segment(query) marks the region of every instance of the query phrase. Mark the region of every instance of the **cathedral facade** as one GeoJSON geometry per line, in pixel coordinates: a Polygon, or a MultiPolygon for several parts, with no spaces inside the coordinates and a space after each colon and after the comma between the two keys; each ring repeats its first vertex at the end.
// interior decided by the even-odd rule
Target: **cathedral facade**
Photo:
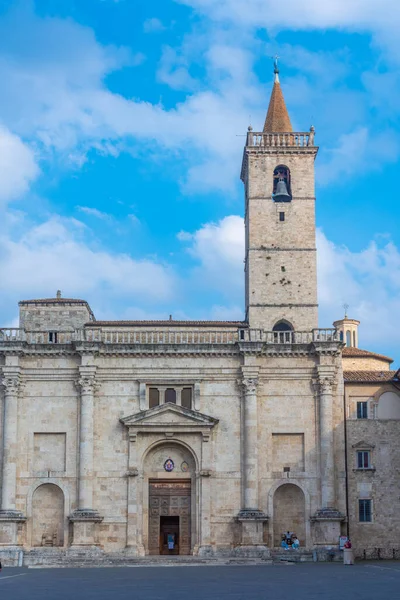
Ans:
{"type": "Polygon", "coordinates": [[[344,422],[343,333],[339,328],[318,329],[317,315],[314,165],[317,151],[313,127],[307,132],[293,132],[277,74],[263,131],[247,131],[241,175],[245,191],[245,272],[246,316],[244,322],[164,321],[97,321],[87,301],[61,297],[20,301],[20,328],[0,330],[0,366],[2,387],[0,548],[30,550],[45,547],[123,553],[134,556],[173,554],[268,556],[272,548],[280,546],[282,532],[295,531],[303,547],[310,549],[337,545],[340,533],[346,533],[348,512],[344,422]]]}

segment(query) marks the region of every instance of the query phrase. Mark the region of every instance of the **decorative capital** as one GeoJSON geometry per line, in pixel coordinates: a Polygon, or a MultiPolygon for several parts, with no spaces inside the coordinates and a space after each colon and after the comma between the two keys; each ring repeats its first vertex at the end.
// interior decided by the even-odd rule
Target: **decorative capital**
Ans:
{"type": "Polygon", "coordinates": [[[334,382],[332,378],[325,377],[321,377],[318,382],[319,386],[320,394],[332,394],[333,392],[333,388],[334,382]]]}
{"type": "Polygon", "coordinates": [[[256,509],[241,509],[237,517],[237,521],[259,521],[264,522],[268,521],[268,516],[263,511],[256,509]]]}
{"type": "Polygon", "coordinates": [[[17,396],[22,389],[23,385],[18,376],[6,376],[0,381],[5,390],[5,394],[8,395],[17,396]]]}
{"type": "Polygon", "coordinates": [[[245,395],[251,395],[255,394],[257,389],[258,383],[259,382],[258,378],[245,378],[240,382],[241,384],[245,395]]]}
{"type": "Polygon", "coordinates": [[[137,477],[139,474],[139,472],[137,468],[132,468],[128,470],[126,474],[128,478],[129,477],[137,477]]]}
{"type": "Polygon", "coordinates": [[[81,394],[94,394],[99,388],[101,384],[95,380],[95,376],[83,376],[78,380],[77,380],[76,384],[78,388],[81,392],[81,394]]]}
{"type": "Polygon", "coordinates": [[[68,517],[70,522],[99,522],[103,521],[104,517],[99,514],[96,510],[90,509],[77,509],[68,517]]]}
{"type": "Polygon", "coordinates": [[[200,471],[200,476],[206,478],[211,477],[212,473],[211,470],[207,470],[205,469],[200,471]]]}

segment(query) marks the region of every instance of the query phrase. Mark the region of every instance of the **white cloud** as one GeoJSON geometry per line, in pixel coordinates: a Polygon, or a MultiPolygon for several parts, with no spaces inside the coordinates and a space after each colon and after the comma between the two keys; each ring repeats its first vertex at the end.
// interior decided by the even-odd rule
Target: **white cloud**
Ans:
{"type": "Polygon", "coordinates": [[[85,214],[98,218],[98,219],[108,221],[112,219],[112,216],[95,208],[83,206],[76,206],[77,210],[85,214]]]}
{"type": "Polygon", "coordinates": [[[181,241],[190,241],[189,252],[201,265],[194,270],[194,278],[204,286],[210,286],[214,289],[222,292],[227,296],[232,296],[236,299],[240,297],[243,283],[244,235],[244,226],[243,219],[238,216],[232,215],[224,218],[217,223],[207,223],[189,237],[188,232],[181,232],[177,235],[181,241]]]}
{"type": "Polygon", "coordinates": [[[191,76],[189,72],[189,62],[185,56],[179,53],[174,49],[169,46],[164,46],[157,73],[157,77],[158,81],[167,84],[170,88],[178,90],[192,90],[199,86],[197,83],[191,76]]]}
{"type": "Polygon", "coordinates": [[[394,132],[390,131],[384,131],[377,133],[370,133],[367,128],[363,127],[358,129],[352,133],[340,136],[338,140],[338,145],[334,148],[324,150],[324,162],[317,164],[317,169],[318,181],[324,185],[329,184],[336,181],[343,176],[350,177],[356,173],[370,172],[380,169],[383,162],[396,162],[399,156],[400,150],[398,139],[394,132]]]}
{"type": "Polygon", "coordinates": [[[378,241],[371,241],[367,247],[358,251],[351,251],[345,246],[338,246],[326,239],[325,235],[320,230],[317,235],[318,253],[318,270],[320,313],[320,322],[324,325],[340,317],[343,312],[342,306],[346,303],[350,305],[349,316],[361,320],[360,339],[360,346],[368,349],[371,345],[376,351],[380,348],[383,353],[388,347],[399,351],[398,329],[396,325],[400,311],[400,249],[391,242],[382,238],[378,241]]]}
{"type": "Polygon", "coordinates": [[[25,144],[18,136],[12,133],[4,127],[0,126],[0,205],[21,195],[29,188],[30,183],[38,177],[40,171],[33,152],[31,148],[25,144]]]}
{"type": "Polygon", "coordinates": [[[176,276],[171,268],[154,258],[141,258],[136,260],[127,254],[113,253],[99,249],[97,242],[90,243],[91,231],[82,223],[75,219],[67,219],[54,216],[47,221],[30,229],[15,240],[6,235],[0,238],[0,269],[2,280],[7,282],[0,301],[0,305],[6,315],[5,308],[13,308],[17,301],[25,297],[46,297],[59,288],[72,297],[84,297],[104,311],[112,309],[113,303],[123,301],[143,302],[146,306],[157,304],[161,298],[167,302],[174,298],[176,290],[176,276]]]}
{"type": "Polygon", "coordinates": [[[160,32],[165,30],[166,28],[160,19],[153,17],[155,18],[149,18],[144,21],[143,25],[143,29],[145,33],[155,33],[160,32]]]}
{"type": "MultiPolygon", "coordinates": [[[[400,311],[400,249],[382,235],[372,242],[364,249],[351,251],[345,246],[339,246],[328,240],[321,230],[317,231],[318,261],[318,288],[320,327],[330,327],[335,320],[341,317],[344,303],[350,304],[349,315],[361,321],[360,338],[361,346],[383,352],[390,350],[394,352],[399,351],[398,329],[396,325],[400,311]]],[[[220,311],[214,306],[216,318],[239,318],[239,308],[243,303],[244,272],[243,268],[244,246],[244,233],[243,218],[233,215],[224,218],[219,223],[207,223],[194,233],[180,232],[179,239],[189,244],[188,249],[190,253],[200,264],[192,273],[191,286],[195,286],[197,281],[201,281],[202,286],[210,286],[214,292],[221,292],[232,301],[232,306],[222,307],[220,311]]]]}
{"type": "Polygon", "coordinates": [[[188,5],[217,21],[239,24],[241,27],[264,28],[273,32],[285,29],[302,30],[320,29],[324,30],[333,28],[356,32],[373,32],[377,42],[396,51],[393,58],[398,61],[399,57],[397,50],[397,33],[400,21],[400,6],[397,0],[334,0],[301,0],[285,0],[278,11],[275,0],[221,0],[217,3],[213,0],[174,0],[180,3],[188,5]]]}

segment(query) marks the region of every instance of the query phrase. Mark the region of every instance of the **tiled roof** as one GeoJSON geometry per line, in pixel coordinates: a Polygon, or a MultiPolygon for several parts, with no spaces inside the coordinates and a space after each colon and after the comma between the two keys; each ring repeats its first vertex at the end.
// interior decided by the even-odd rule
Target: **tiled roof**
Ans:
{"type": "Polygon", "coordinates": [[[264,133],[277,132],[289,132],[293,131],[289,115],[285,103],[281,87],[279,82],[276,78],[273,88],[266,118],[263,130],[264,133]]]}
{"type": "Polygon", "coordinates": [[[375,383],[378,383],[394,381],[399,381],[397,374],[398,374],[398,371],[391,370],[393,371],[345,371],[343,372],[345,382],[375,383]]]}
{"type": "Polygon", "coordinates": [[[178,326],[183,327],[228,327],[245,328],[249,326],[246,322],[228,321],[197,321],[159,320],[141,320],[135,321],[99,321],[89,322],[85,324],[85,327],[92,327],[107,326],[138,327],[155,326],[174,327],[178,326]]]}
{"type": "Polygon", "coordinates": [[[381,359],[391,363],[393,359],[384,355],[353,347],[344,347],[342,353],[343,357],[347,358],[368,357],[381,359]]]}

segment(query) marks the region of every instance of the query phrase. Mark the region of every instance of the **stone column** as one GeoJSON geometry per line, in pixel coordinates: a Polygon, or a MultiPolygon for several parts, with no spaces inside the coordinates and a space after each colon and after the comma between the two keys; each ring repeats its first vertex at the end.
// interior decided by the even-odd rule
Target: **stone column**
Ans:
{"type": "Polygon", "coordinates": [[[3,370],[4,377],[1,381],[4,391],[4,415],[2,436],[3,442],[2,487],[0,517],[0,545],[17,545],[18,523],[26,520],[22,513],[16,509],[16,493],[18,449],[17,427],[18,417],[18,396],[21,389],[20,374],[16,372],[8,374],[3,370]]]}
{"type": "Polygon", "coordinates": [[[334,458],[334,430],[333,407],[334,400],[333,389],[334,383],[333,374],[320,367],[318,383],[319,393],[320,463],[321,501],[321,507],[311,519],[313,534],[313,539],[316,546],[324,547],[338,544],[342,522],[345,518],[335,507],[335,481],[334,458]]]}
{"type": "Polygon", "coordinates": [[[127,517],[127,551],[134,556],[144,556],[145,552],[142,536],[142,528],[143,516],[140,510],[141,503],[140,496],[140,489],[143,484],[143,476],[140,476],[137,464],[137,437],[136,432],[129,430],[129,452],[127,476],[128,480],[127,517]]]}
{"type": "Polygon", "coordinates": [[[258,379],[256,375],[243,372],[244,377],[240,383],[243,391],[241,415],[241,483],[242,507],[237,518],[242,526],[242,537],[241,546],[236,549],[238,553],[248,556],[269,556],[269,550],[263,543],[263,523],[269,518],[259,509],[258,496],[258,440],[257,393],[258,379]]]}
{"type": "Polygon", "coordinates": [[[212,450],[209,432],[202,434],[202,449],[201,468],[199,473],[200,479],[201,509],[201,519],[199,520],[200,530],[198,534],[198,554],[201,556],[208,556],[213,554],[211,542],[211,478],[212,472],[211,468],[212,458],[212,450]]]}
{"type": "Polygon", "coordinates": [[[334,467],[334,449],[333,426],[333,383],[331,379],[326,377],[319,378],[319,386],[320,392],[319,396],[320,402],[320,453],[321,475],[321,504],[322,508],[333,508],[335,505],[335,490],[334,467]]]}
{"type": "Polygon", "coordinates": [[[242,510],[249,511],[253,511],[258,509],[258,445],[257,422],[257,396],[256,392],[258,384],[258,378],[246,378],[241,381],[244,395],[242,406],[243,410],[242,415],[242,422],[243,426],[242,433],[242,510]]]}
{"type": "Polygon", "coordinates": [[[79,442],[79,470],[78,493],[78,510],[84,511],[93,510],[93,454],[94,450],[93,446],[94,436],[94,395],[97,385],[94,376],[82,376],[77,383],[80,390],[80,419],[79,442]]]}
{"type": "Polygon", "coordinates": [[[87,373],[81,371],[81,378],[77,381],[77,386],[80,391],[80,415],[79,438],[79,462],[78,485],[78,509],[69,517],[71,522],[73,522],[73,545],[97,545],[96,529],[95,525],[103,519],[93,507],[93,456],[94,450],[93,446],[94,438],[94,394],[99,385],[95,380],[95,374],[93,370],[87,373]]]}

